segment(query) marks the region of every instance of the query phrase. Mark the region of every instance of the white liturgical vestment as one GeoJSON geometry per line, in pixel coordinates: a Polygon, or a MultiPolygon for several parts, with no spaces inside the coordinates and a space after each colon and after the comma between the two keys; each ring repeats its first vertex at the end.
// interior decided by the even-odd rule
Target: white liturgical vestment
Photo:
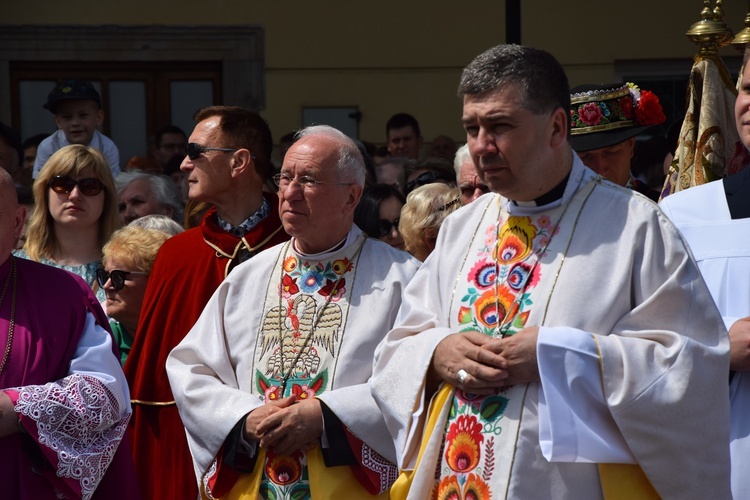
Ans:
{"type": "MultiPolygon", "coordinates": [[[[230,431],[243,416],[268,401],[290,396],[319,398],[354,435],[382,456],[395,464],[395,451],[386,426],[367,384],[371,375],[374,349],[393,325],[404,289],[419,266],[418,261],[406,253],[365,235],[354,225],[341,249],[322,255],[305,256],[295,250],[294,239],[265,251],[235,269],[218,288],[193,328],[169,356],[167,369],[199,477],[206,475],[230,431]]],[[[277,494],[289,494],[287,484],[278,484],[277,494]]]]}
{"type": "MultiPolygon", "coordinates": [[[[680,234],[649,199],[603,180],[580,162],[576,155],[562,199],[545,206],[521,206],[490,193],[448,217],[441,228],[436,248],[409,284],[394,328],[378,348],[371,387],[396,445],[400,469],[413,472],[408,498],[446,497],[591,499],[603,497],[598,464],[600,450],[613,447],[608,462],[637,463],[658,494],[664,498],[729,498],[728,405],[727,397],[728,341],[722,320],[680,234]],[[436,344],[452,333],[471,330],[489,335],[514,334],[532,325],[540,327],[538,354],[542,382],[514,386],[488,396],[476,396],[454,389],[440,406],[442,389],[435,396],[424,391],[436,344]],[[540,444],[540,403],[542,399],[551,415],[571,414],[570,425],[586,424],[596,412],[596,425],[604,430],[602,447],[587,444],[575,452],[546,459],[540,444]],[[556,382],[579,396],[572,402],[545,386],[545,374],[563,374],[556,382]],[[559,339],[551,356],[542,337],[559,339]],[[428,422],[436,426],[430,435],[422,434],[428,422]],[[591,366],[598,367],[600,377],[590,377],[591,366]]],[[[576,435],[553,423],[546,448],[554,450],[556,433],[561,430],[568,449],[576,449],[576,435]]]]}
{"type": "MultiPolygon", "coordinates": [[[[673,221],[687,241],[709,289],[722,315],[727,331],[737,319],[750,316],[750,218],[732,220],[728,207],[722,181],[716,181],[673,194],[663,200],[660,205],[665,214],[673,221]]],[[[750,497],[750,475],[747,470],[750,465],[750,372],[735,372],[729,385],[731,416],[730,448],[732,467],[732,492],[735,499],[750,497]]]]}

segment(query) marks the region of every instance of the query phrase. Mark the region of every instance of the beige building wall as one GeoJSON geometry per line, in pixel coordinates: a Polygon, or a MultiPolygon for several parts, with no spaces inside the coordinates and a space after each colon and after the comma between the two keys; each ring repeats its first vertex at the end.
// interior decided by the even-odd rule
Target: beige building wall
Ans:
{"type": "MultiPolygon", "coordinates": [[[[505,2],[468,1],[380,1],[266,2],[231,0],[200,1],[194,0],[106,0],[98,3],[83,0],[26,0],[5,8],[1,24],[22,25],[159,25],[260,26],[264,30],[265,108],[261,111],[271,125],[275,138],[300,126],[303,106],[357,106],[362,114],[359,129],[361,139],[382,144],[385,121],[395,112],[406,111],[418,117],[426,141],[441,133],[462,141],[463,133],[460,124],[460,101],[454,95],[461,68],[483,49],[505,41],[505,2]]],[[[683,35],[690,25],[698,20],[704,2],[696,0],[632,0],[626,3],[601,0],[522,0],[522,43],[550,50],[565,66],[572,84],[618,80],[624,68],[642,67],[652,73],[687,71],[697,48],[683,35]]],[[[747,7],[747,1],[729,0],[724,2],[725,20],[735,32],[741,29],[747,7]]],[[[727,57],[736,56],[729,47],[721,52],[727,57]]],[[[0,82],[0,92],[7,92],[8,82],[0,82]]],[[[8,112],[0,108],[0,119],[7,120],[8,112]]]]}

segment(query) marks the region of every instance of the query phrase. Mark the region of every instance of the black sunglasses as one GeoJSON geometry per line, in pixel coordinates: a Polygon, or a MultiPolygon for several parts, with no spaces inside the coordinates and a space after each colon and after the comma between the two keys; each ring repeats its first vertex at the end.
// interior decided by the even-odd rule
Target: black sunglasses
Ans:
{"type": "Polygon", "coordinates": [[[393,228],[399,231],[400,218],[396,218],[393,222],[383,219],[379,219],[378,223],[378,227],[379,237],[381,238],[385,237],[391,233],[393,228]]]}
{"type": "Polygon", "coordinates": [[[228,148],[208,147],[200,145],[196,143],[188,143],[185,149],[186,154],[191,160],[195,160],[199,158],[201,154],[207,151],[234,152],[238,150],[238,148],[228,148]]]}
{"type": "Polygon", "coordinates": [[[126,279],[127,276],[131,274],[138,275],[147,275],[150,273],[142,272],[133,272],[118,270],[114,270],[108,273],[105,269],[99,268],[96,272],[96,278],[98,283],[101,288],[104,288],[108,280],[111,280],[114,290],[118,291],[124,288],[126,279]]]}
{"type": "Polygon", "coordinates": [[[68,176],[56,176],[50,181],[49,186],[53,191],[59,194],[69,194],[77,185],[80,192],[87,196],[96,196],[102,191],[103,185],[101,181],[95,178],[74,179],[68,176]]]}

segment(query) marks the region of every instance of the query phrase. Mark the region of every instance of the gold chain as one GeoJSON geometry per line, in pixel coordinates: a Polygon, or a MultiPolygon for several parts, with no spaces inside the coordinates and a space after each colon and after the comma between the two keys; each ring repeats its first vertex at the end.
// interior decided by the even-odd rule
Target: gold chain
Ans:
{"type": "Polygon", "coordinates": [[[17,289],[17,271],[15,257],[11,256],[10,269],[0,297],[0,307],[2,306],[12,274],[13,286],[11,302],[11,309],[10,322],[6,346],[2,361],[0,364],[0,375],[2,374],[9,356],[11,350],[14,332],[15,316],[17,289]]]}

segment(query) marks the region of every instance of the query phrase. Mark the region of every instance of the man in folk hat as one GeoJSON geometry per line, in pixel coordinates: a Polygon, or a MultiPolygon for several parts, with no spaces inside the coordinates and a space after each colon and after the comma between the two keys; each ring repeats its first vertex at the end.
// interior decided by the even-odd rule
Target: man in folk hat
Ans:
{"type": "Polygon", "coordinates": [[[659,193],[644,183],[632,177],[630,171],[630,163],[634,153],[635,137],[650,127],[664,122],[666,118],[656,95],[648,91],[642,91],[632,83],[622,84],[582,85],[572,89],[571,98],[571,145],[586,166],[613,183],[636,190],[656,201],[659,193]]]}

